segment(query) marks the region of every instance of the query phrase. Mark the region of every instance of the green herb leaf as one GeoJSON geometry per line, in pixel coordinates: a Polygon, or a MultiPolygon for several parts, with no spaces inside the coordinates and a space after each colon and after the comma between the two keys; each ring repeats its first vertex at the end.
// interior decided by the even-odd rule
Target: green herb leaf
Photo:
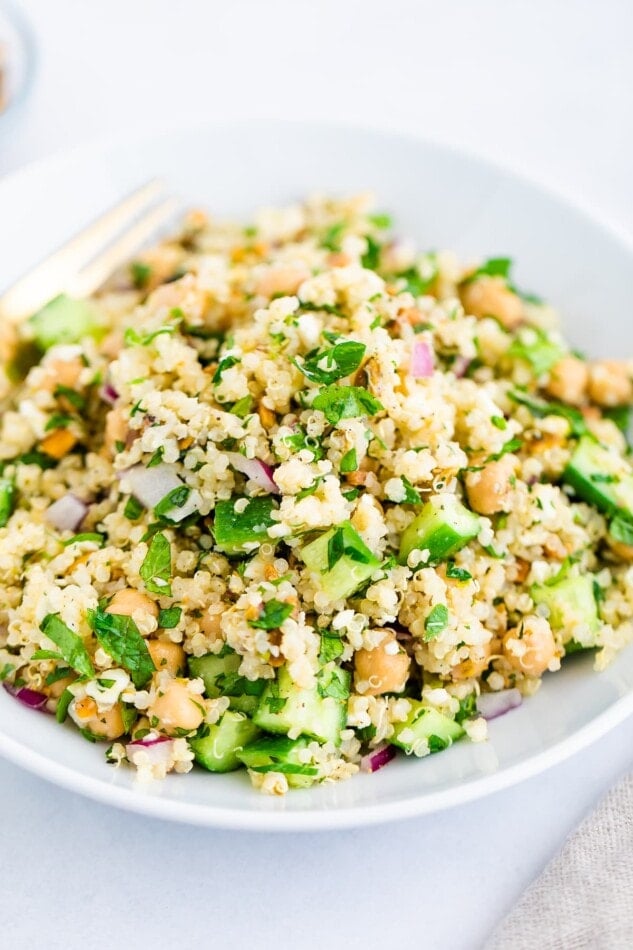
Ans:
{"type": "Polygon", "coordinates": [[[467,570],[456,566],[453,561],[448,561],[446,568],[446,574],[447,578],[455,579],[461,581],[466,581],[472,579],[471,573],[467,570]]]}
{"type": "Polygon", "coordinates": [[[320,391],[312,403],[313,408],[322,411],[330,424],[335,425],[342,419],[351,418],[375,414],[384,408],[378,399],[361,387],[332,385],[326,387],[320,391]]]}
{"type": "Polygon", "coordinates": [[[518,451],[523,446],[523,440],[519,438],[513,438],[504,444],[499,452],[491,455],[487,457],[486,462],[497,461],[501,459],[504,455],[518,451]]]}
{"type": "Polygon", "coordinates": [[[405,489],[405,497],[402,503],[409,504],[422,504],[422,497],[405,476],[400,477],[405,489]]]}
{"type": "Polygon", "coordinates": [[[538,328],[532,327],[528,331],[524,331],[515,339],[507,350],[507,354],[511,357],[521,359],[529,363],[536,377],[540,377],[549,371],[560,359],[564,355],[564,351],[560,345],[550,339],[546,332],[538,328]]]}
{"type": "Polygon", "coordinates": [[[321,241],[321,246],[331,251],[336,251],[340,250],[340,240],[344,231],[346,226],[345,222],[337,222],[327,228],[321,241]]]}
{"type": "Polygon", "coordinates": [[[483,276],[500,276],[507,280],[509,279],[513,261],[509,258],[490,258],[482,263],[477,269],[464,280],[464,284],[469,283],[483,276]]]}
{"type": "Polygon", "coordinates": [[[150,459],[146,466],[147,470],[158,465],[161,464],[164,452],[164,447],[160,446],[153,454],[150,459]]]}
{"type": "Polygon", "coordinates": [[[359,563],[370,563],[373,557],[372,553],[352,526],[347,522],[335,528],[329,540],[327,549],[328,563],[328,570],[332,570],[336,563],[344,556],[359,563]]]}
{"type": "Polygon", "coordinates": [[[130,616],[110,613],[98,608],[88,611],[88,620],[99,643],[115,662],[125,668],[130,674],[135,686],[139,689],[145,686],[156,669],[152,660],[146,643],[134,621],[130,616]]]}
{"type": "Polygon", "coordinates": [[[428,642],[441,634],[448,624],[449,618],[449,613],[446,605],[438,604],[432,608],[425,621],[425,631],[424,640],[428,642]]]}
{"type": "Polygon", "coordinates": [[[618,514],[612,520],[609,527],[609,533],[614,540],[629,545],[633,545],[633,521],[628,518],[623,514],[618,514]]]}
{"type": "Polygon", "coordinates": [[[151,266],[147,263],[140,261],[133,261],[130,265],[130,275],[134,286],[138,289],[144,289],[149,282],[152,272],[151,266]]]}
{"type": "Polygon", "coordinates": [[[61,619],[59,614],[48,614],[41,623],[40,628],[47,638],[54,642],[59,649],[62,657],[72,668],[82,675],[90,677],[94,675],[93,665],[82,638],[68,627],[61,619]]]}
{"type": "Polygon", "coordinates": [[[69,539],[63,542],[63,546],[66,547],[76,543],[84,542],[88,542],[88,541],[97,543],[99,546],[103,546],[106,537],[102,534],[94,532],[84,532],[75,535],[69,539]]]}
{"type": "Polygon", "coordinates": [[[390,215],[385,213],[377,213],[368,216],[369,222],[379,229],[384,230],[391,228],[393,223],[390,215]]]}
{"type": "Polygon", "coordinates": [[[143,505],[135,498],[132,495],[127,501],[123,513],[128,520],[134,521],[138,520],[144,511],[143,505]]]}
{"type": "Polygon", "coordinates": [[[47,675],[45,679],[45,685],[50,686],[70,675],[72,671],[69,667],[58,667],[47,675]]]}
{"type": "Polygon", "coordinates": [[[326,630],[321,632],[320,644],[319,661],[321,665],[325,665],[331,661],[337,660],[341,656],[344,651],[344,644],[340,636],[335,632],[331,630],[326,630]]]}
{"type": "Polygon", "coordinates": [[[217,385],[221,382],[224,371],[229,368],[236,365],[241,362],[240,358],[230,355],[221,359],[212,378],[212,382],[217,385]]]}
{"type": "Polygon", "coordinates": [[[146,346],[153,342],[159,336],[167,334],[175,334],[177,327],[173,326],[164,326],[152,332],[140,334],[132,328],[126,328],[124,335],[124,341],[127,346],[137,345],[146,346]]]}
{"type": "Polygon", "coordinates": [[[349,340],[321,350],[313,351],[307,355],[303,363],[293,360],[295,366],[310,380],[318,383],[331,384],[342,378],[350,375],[360,366],[366,350],[366,346],[360,342],[349,340]]]}
{"type": "Polygon", "coordinates": [[[177,606],[160,610],[158,620],[158,626],[163,629],[172,629],[176,627],[180,620],[182,612],[182,608],[177,606]]]}
{"type": "Polygon", "coordinates": [[[504,431],[507,427],[507,423],[506,419],[502,416],[492,416],[491,421],[494,426],[500,430],[504,431]]]}
{"type": "Polygon", "coordinates": [[[16,463],[27,464],[33,464],[38,465],[41,469],[46,470],[54,468],[58,465],[58,460],[53,458],[45,453],[38,450],[33,450],[23,454],[15,459],[16,463]]]}
{"type": "Polygon", "coordinates": [[[563,417],[569,422],[572,435],[578,437],[588,433],[588,429],[585,420],[580,410],[561,404],[540,399],[530,396],[526,393],[519,390],[512,390],[507,394],[511,400],[528,408],[536,418],[542,418],[548,415],[555,415],[563,417]]]}
{"type": "Polygon", "coordinates": [[[189,496],[191,490],[188,486],[182,485],[172,490],[155,506],[154,511],[155,516],[159,518],[165,518],[168,512],[175,508],[182,508],[185,504],[189,496]]]}
{"type": "Polygon", "coordinates": [[[292,604],[272,599],[264,604],[258,619],[248,621],[249,625],[255,628],[267,630],[278,629],[281,625],[290,615],[294,609],[292,604]]]}
{"type": "Polygon", "coordinates": [[[370,236],[366,234],[365,239],[367,243],[367,249],[361,258],[362,266],[367,269],[372,270],[377,270],[380,262],[381,245],[370,236]]]}
{"type": "Polygon", "coordinates": [[[164,534],[157,532],[152,538],[149,545],[148,551],[140,568],[140,575],[148,591],[161,595],[171,596],[171,546],[164,534]]]}
{"type": "Polygon", "coordinates": [[[74,698],[73,694],[67,687],[63,692],[58,702],[55,715],[58,723],[62,723],[67,719],[68,707],[74,698]]]}
{"type": "Polygon", "coordinates": [[[340,463],[340,473],[345,474],[357,471],[357,454],[355,448],[352,448],[342,456],[340,463]]]}
{"type": "Polygon", "coordinates": [[[57,412],[52,414],[45,427],[46,432],[63,428],[65,428],[73,422],[73,418],[67,414],[57,412]]]}
{"type": "Polygon", "coordinates": [[[240,418],[246,417],[251,411],[253,403],[253,398],[250,394],[243,397],[234,404],[231,410],[232,413],[240,418]]]}
{"type": "Polygon", "coordinates": [[[477,708],[477,699],[476,694],[473,692],[460,700],[459,709],[455,716],[455,721],[460,724],[464,721],[470,719],[475,718],[479,715],[477,708]]]}
{"type": "Polygon", "coordinates": [[[86,400],[82,395],[73,389],[63,385],[56,385],[54,392],[54,397],[65,397],[68,402],[77,410],[80,411],[84,409],[86,405],[86,400]]]}
{"type": "Polygon", "coordinates": [[[331,697],[337,700],[345,701],[350,693],[340,674],[340,670],[335,668],[330,670],[323,670],[318,674],[317,681],[317,690],[321,698],[331,697]]]}
{"type": "Polygon", "coordinates": [[[14,480],[3,476],[0,480],[0,527],[5,527],[15,508],[16,498],[16,488],[14,480]]]}

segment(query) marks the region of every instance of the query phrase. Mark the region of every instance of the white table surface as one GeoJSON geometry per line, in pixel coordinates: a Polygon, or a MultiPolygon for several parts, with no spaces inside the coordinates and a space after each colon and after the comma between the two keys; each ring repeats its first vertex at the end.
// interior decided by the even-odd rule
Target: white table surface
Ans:
{"type": "MultiPolygon", "coordinates": [[[[408,0],[303,0],[204,2],[200,0],[24,0],[40,44],[40,64],[32,97],[22,113],[0,128],[0,174],[77,142],[130,128],[168,124],[172,116],[192,119],[254,116],[328,118],[417,132],[489,155],[588,205],[600,216],[633,234],[633,59],[630,54],[633,7],[627,0],[553,0],[447,0],[443,3],[408,0]]],[[[349,946],[470,950],[477,947],[595,801],[633,761],[633,721],[628,721],[591,749],[535,779],[483,801],[438,815],[367,830],[311,835],[278,836],[217,832],[161,823],[111,810],[55,788],[0,761],[0,945],[18,950],[36,945],[67,950],[138,945],[154,948],[336,948],[349,946]]]]}

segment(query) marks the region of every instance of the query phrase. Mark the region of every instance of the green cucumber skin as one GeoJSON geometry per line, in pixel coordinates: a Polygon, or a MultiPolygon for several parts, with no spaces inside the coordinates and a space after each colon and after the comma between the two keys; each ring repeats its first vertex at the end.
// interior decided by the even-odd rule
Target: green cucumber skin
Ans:
{"type": "Polygon", "coordinates": [[[581,499],[607,514],[613,514],[620,510],[633,518],[633,472],[628,465],[622,473],[622,459],[604,448],[592,436],[582,436],[563,473],[563,481],[570,485],[581,499]],[[619,481],[610,483],[592,480],[592,475],[604,476],[610,474],[618,474],[619,481]]]}
{"type": "Polygon", "coordinates": [[[315,583],[334,601],[350,597],[379,568],[381,563],[363,543],[350,524],[349,529],[358,539],[359,544],[365,549],[368,560],[364,562],[356,561],[344,554],[330,570],[328,570],[328,544],[336,529],[332,529],[306,545],[300,550],[300,556],[306,565],[315,575],[315,583]]]}
{"type": "Polygon", "coordinates": [[[535,604],[544,604],[550,609],[549,620],[550,624],[554,630],[560,631],[575,623],[587,623],[591,632],[595,634],[601,626],[593,589],[593,575],[583,575],[576,577],[569,577],[550,585],[542,584],[534,584],[530,590],[530,594],[535,604]]]}
{"type": "Polygon", "coordinates": [[[477,515],[467,509],[453,496],[438,496],[437,500],[429,500],[402,535],[399,556],[400,562],[405,564],[410,553],[414,550],[428,550],[430,563],[446,559],[454,554],[477,536],[480,529],[480,521],[477,515]]]}
{"type": "Polygon", "coordinates": [[[267,685],[254,716],[254,722],[262,729],[268,732],[286,735],[291,731],[298,731],[301,735],[323,742],[329,741],[338,746],[341,741],[341,732],[345,728],[347,713],[347,698],[349,694],[350,674],[337,668],[336,674],[347,696],[343,699],[338,699],[331,696],[320,697],[317,686],[310,690],[300,688],[293,683],[286,669],[282,666],[278,672],[277,679],[267,685]],[[283,704],[280,709],[275,708],[282,700],[283,704]]]}
{"type": "Polygon", "coordinates": [[[223,692],[220,681],[221,677],[229,676],[236,677],[242,660],[240,655],[232,651],[221,654],[207,654],[201,657],[190,657],[188,663],[189,673],[194,678],[201,678],[204,683],[206,696],[213,699],[226,694],[230,701],[230,708],[250,716],[254,714],[266,684],[264,680],[249,681],[240,676],[242,693],[223,692]]]}
{"type": "Polygon", "coordinates": [[[96,322],[94,308],[86,301],[74,299],[62,294],[48,302],[41,310],[29,317],[29,324],[35,341],[42,350],[47,350],[53,346],[59,344],[77,343],[87,336],[93,336],[97,334],[99,329],[96,322]]]}
{"type": "Polygon", "coordinates": [[[263,736],[248,745],[238,753],[238,760],[248,768],[255,770],[277,771],[285,775],[289,786],[293,788],[307,788],[319,780],[318,770],[317,766],[306,766],[300,762],[299,753],[308,748],[309,741],[303,738],[292,740],[284,736],[263,736]],[[302,768],[314,774],[302,774],[291,771],[297,768],[302,768]]]}
{"type": "Polygon", "coordinates": [[[209,771],[220,773],[233,771],[243,766],[237,754],[259,735],[259,728],[243,714],[228,710],[217,723],[209,726],[209,734],[203,737],[191,739],[189,743],[197,763],[209,771]]]}
{"type": "Polygon", "coordinates": [[[464,735],[464,730],[461,725],[443,714],[419,701],[409,700],[412,708],[405,721],[395,725],[393,735],[388,741],[392,744],[402,749],[408,754],[412,754],[416,743],[425,738],[429,743],[431,752],[442,751],[464,735]],[[413,740],[403,740],[400,735],[407,730],[411,730],[414,736],[413,740]]]}
{"type": "Polygon", "coordinates": [[[213,530],[216,549],[229,556],[239,556],[249,553],[254,545],[259,545],[268,539],[267,528],[274,523],[270,513],[277,506],[274,500],[266,496],[250,498],[244,512],[235,513],[235,503],[241,499],[237,497],[216,502],[213,530]]]}

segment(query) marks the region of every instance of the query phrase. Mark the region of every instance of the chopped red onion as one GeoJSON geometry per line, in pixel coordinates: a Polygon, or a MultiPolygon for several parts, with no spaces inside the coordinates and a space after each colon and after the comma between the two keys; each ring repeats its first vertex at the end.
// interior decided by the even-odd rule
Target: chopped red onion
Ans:
{"type": "Polygon", "coordinates": [[[233,452],[227,452],[226,454],[232,467],[244,475],[261,489],[269,493],[279,494],[279,489],[274,480],[274,469],[269,465],[257,459],[249,459],[239,453],[233,452]]]}
{"type": "Polygon", "coordinates": [[[388,744],[383,744],[378,746],[369,753],[361,758],[360,767],[362,771],[372,773],[377,771],[389,763],[396,755],[396,751],[394,747],[388,744]]]}
{"type": "Polygon", "coordinates": [[[452,367],[452,371],[457,378],[463,378],[469,368],[472,361],[470,358],[463,356],[457,356],[452,367]]]}
{"type": "Polygon", "coordinates": [[[432,376],[434,369],[433,355],[429,346],[425,341],[417,341],[414,343],[411,362],[411,375],[415,378],[426,378],[432,376]]]}
{"type": "Polygon", "coordinates": [[[165,736],[158,736],[150,734],[142,739],[132,741],[126,744],[125,748],[127,758],[131,763],[134,752],[142,751],[146,753],[150,760],[151,764],[165,764],[170,760],[173,749],[173,740],[165,736]]]}
{"type": "Polygon", "coordinates": [[[480,695],[477,701],[477,706],[478,710],[485,720],[490,720],[496,718],[521,705],[522,701],[522,695],[518,689],[513,688],[495,692],[485,693],[480,695]]]}
{"type": "MultiPolygon", "coordinates": [[[[177,474],[173,466],[164,463],[148,468],[140,464],[118,473],[118,477],[125,480],[129,485],[132,493],[136,499],[148,509],[153,509],[172,492],[183,487],[184,483],[177,474]]],[[[184,504],[179,507],[175,506],[165,513],[165,517],[175,522],[180,522],[199,509],[200,497],[196,491],[191,491],[184,504]]]]}
{"type": "Polygon", "coordinates": [[[89,506],[72,494],[68,493],[48,507],[44,515],[47,521],[60,531],[70,530],[71,531],[76,531],[84,520],[89,506]]]}
{"type": "Polygon", "coordinates": [[[41,693],[26,687],[17,687],[5,682],[3,683],[4,689],[26,707],[40,711],[44,711],[49,698],[41,693]]]}
{"type": "Polygon", "coordinates": [[[115,404],[119,397],[119,394],[110,382],[106,381],[100,389],[99,394],[101,399],[111,405],[115,404]]]}

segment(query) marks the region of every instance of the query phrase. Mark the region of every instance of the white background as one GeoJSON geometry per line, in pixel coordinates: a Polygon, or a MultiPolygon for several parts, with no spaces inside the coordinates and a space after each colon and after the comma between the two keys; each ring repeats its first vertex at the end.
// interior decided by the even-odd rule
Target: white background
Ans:
{"type": "MultiPolygon", "coordinates": [[[[598,215],[633,234],[633,58],[630,53],[633,7],[627,0],[434,0],[321,0],[227,0],[223,3],[183,0],[27,0],[21,4],[34,23],[41,51],[34,91],[24,110],[0,126],[0,174],[77,142],[140,126],[168,126],[172,120],[262,116],[336,119],[416,132],[491,156],[590,206],[598,215]]],[[[627,722],[599,744],[543,776],[484,801],[434,816],[370,830],[279,837],[198,830],[120,813],[67,794],[0,761],[0,944],[17,950],[37,944],[67,950],[135,945],[155,948],[334,948],[345,947],[456,950],[477,948],[586,811],[633,761],[633,722],[627,722]]]]}

